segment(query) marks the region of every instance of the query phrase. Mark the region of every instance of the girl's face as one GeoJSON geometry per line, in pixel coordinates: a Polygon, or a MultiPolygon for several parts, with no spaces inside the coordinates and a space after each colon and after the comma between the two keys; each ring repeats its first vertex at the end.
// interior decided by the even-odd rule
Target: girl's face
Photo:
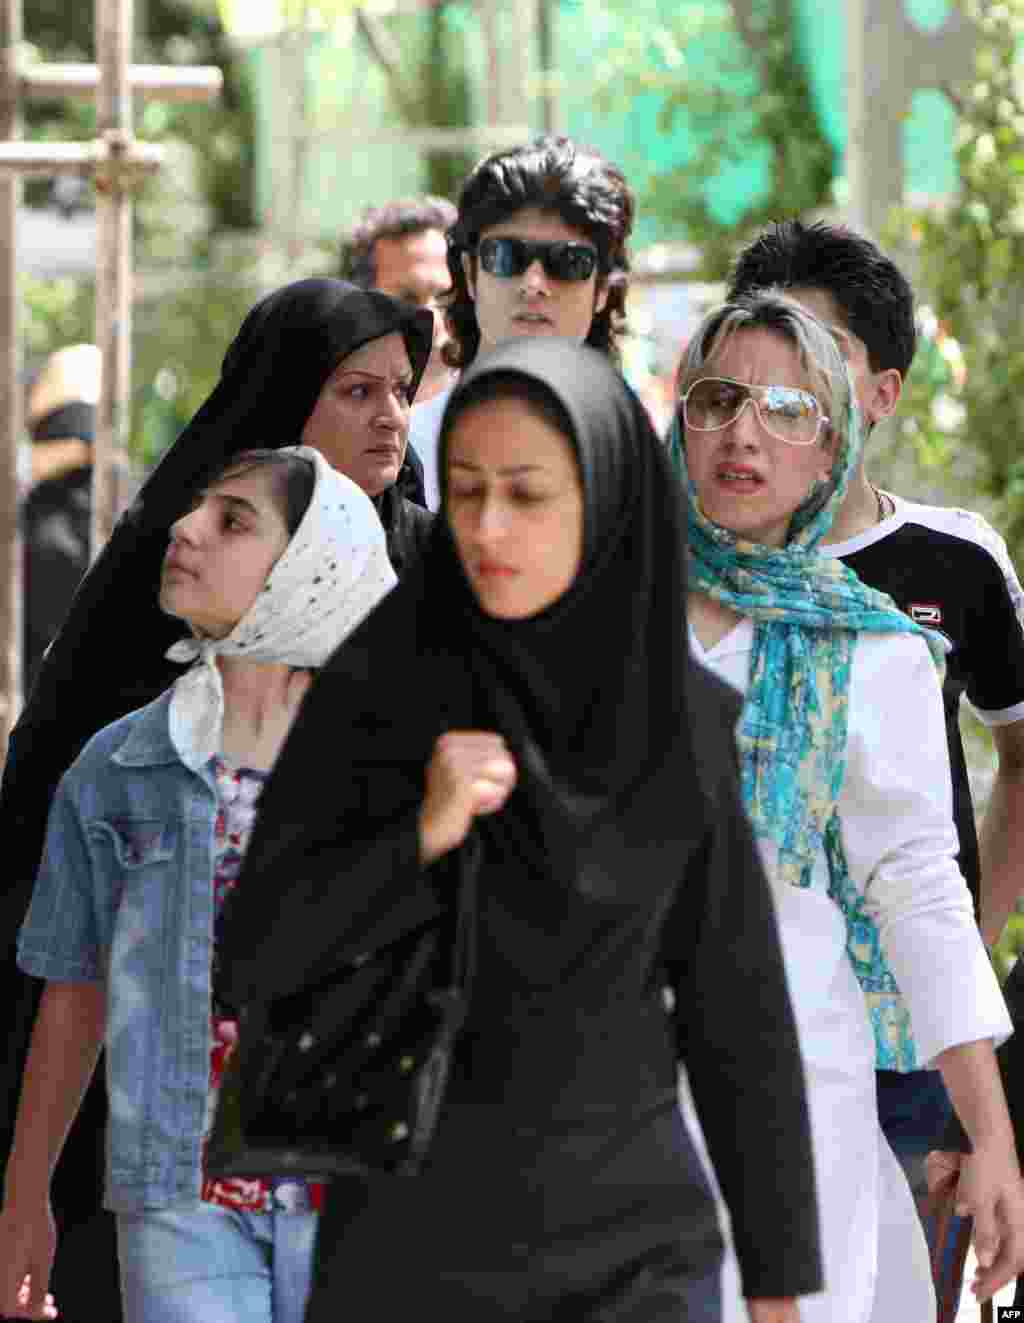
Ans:
{"type": "Polygon", "coordinates": [[[319,451],[333,468],[350,479],[372,498],[396,483],[406,453],[413,373],[402,335],[397,331],[370,341],[342,360],[324,385],[302,433],[302,443],[319,451]]]}
{"type": "Polygon", "coordinates": [[[577,462],[570,441],[522,400],[499,398],[468,407],[457,419],[447,440],[446,511],[461,562],[482,610],[494,618],[512,620],[532,617],[559,599],[574,582],[582,557],[584,528],[583,494],[577,462]]]}
{"type": "Polygon", "coordinates": [[[173,524],[161,574],[159,604],[166,613],[186,621],[197,634],[218,639],[227,635],[250,609],[290,540],[284,513],[274,499],[271,472],[267,469],[256,469],[233,477],[229,474],[199,494],[191,509],[173,524]]]}
{"type": "MultiPolygon", "coordinates": [[[[818,480],[829,480],[834,462],[834,444],[825,425],[814,444],[797,446],[775,438],[761,423],[751,401],[734,421],[712,431],[686,430],[685,441],[687,468],[696,489],[703,512],[713,522],[745,540],[773,547],[784,546],[793,513],[806,501],[818,480]]],[[[792,386],[815,393],[800,363],[796,347],[778,333],[761,328],[737,330],[705,366],[701,376],[722,377],[747,384],[792,386]]]]}

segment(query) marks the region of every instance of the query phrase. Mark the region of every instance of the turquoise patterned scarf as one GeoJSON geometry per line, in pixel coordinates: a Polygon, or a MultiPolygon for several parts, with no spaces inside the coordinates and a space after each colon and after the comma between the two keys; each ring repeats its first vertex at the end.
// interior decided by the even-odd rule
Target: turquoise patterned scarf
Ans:
{"type": "Polygon", "coordinates": [[[860,445],[859,411],[852,407],[846,452],[837,456],[835,488],[817,493],[793,516],[787,544],[779,549],[744,541],[710,521],[701,510],[688,472],[677,418],[668,437],[670,452],[688,489],[692,587],[755,622],[750,678],[738,731],[743,797],[758,838],[774,851],[774,871],[779,880],[795,886],[810,887],[815,860],[823,849],[828,864],[829,892],[846,918],[848,955],[867,999],[880,1068],[907,1071],[918,1068],[908,1015],[881,948],[878,930],[848,872],[837,808],[845,774],[851,661],[858,632],[910,632],[924,635],[941,670],[945,645],[902,613],[889,596],[866,586],[840,561],[817,551],[845,494],[860,445]]]}

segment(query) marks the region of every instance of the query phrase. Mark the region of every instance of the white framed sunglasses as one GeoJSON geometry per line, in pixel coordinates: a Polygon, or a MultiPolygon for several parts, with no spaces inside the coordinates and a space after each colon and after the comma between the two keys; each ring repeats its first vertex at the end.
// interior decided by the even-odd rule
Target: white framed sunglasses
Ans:
{"type": "Polygon", "coordinates": [[[748,404],[752,405],[761,424],[770,435],[789,445],[810,446],[817,440],[822,427],[830,422],[814,394],[800,388],[774,384],[764,385],[744,383],[721,377],[705,377],[696,381],[680,399],[685,428],[698,432],[717,430],[737,420],[748,404]]]}

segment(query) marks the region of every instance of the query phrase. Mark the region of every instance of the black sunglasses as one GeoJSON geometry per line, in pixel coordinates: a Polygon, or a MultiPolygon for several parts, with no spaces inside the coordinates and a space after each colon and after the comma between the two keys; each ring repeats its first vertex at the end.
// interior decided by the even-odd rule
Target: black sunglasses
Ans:
{"type": "Polygon", "coordinates": [[[545,272],[550,278],[565,281],[586,281],[594,272],[598,263],[598,252],[589,245],[573,241],[533,242],[514,237],[487,237],[480,241],[477,248],[477,254],[483,270],[494,276],[508,278],[522,275],[535,260],[540,260],[545,272]]]}

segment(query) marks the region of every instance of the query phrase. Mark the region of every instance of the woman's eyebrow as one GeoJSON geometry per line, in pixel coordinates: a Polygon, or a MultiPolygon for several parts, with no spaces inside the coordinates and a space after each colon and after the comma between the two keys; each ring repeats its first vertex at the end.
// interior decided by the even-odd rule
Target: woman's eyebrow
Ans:
{"type": "Polygon", "coordinates": [[[337,375],[337,380],[349,375],[358,376],[373,381],[382,382],[393,381],[399,384],[409,384],[413,378],[411,372],[404,372],[392,378],[379,374],[360,369],[341,369],[337,375]]]}
{"type": "MultiPolygon", "coordinates": [[[[514,476],[529,472],[537,472],[545,470],[543,465],[534,463],[526,463],[517,465],[503,467],[493,471],[499,476],[514,476]]],[[[450,460],[450,467],[475,472],[483,472],[483,467],[470,461],[456,458],[450,460]]]]}
{"type": "Polygon", "coordinates": [[[245,498],[230,493],[219,493],[214,491],[205,493],[204,496],[210,497],[235,509],[240,509],[258,518],[261,517],[261,509],[245,498]]]}

